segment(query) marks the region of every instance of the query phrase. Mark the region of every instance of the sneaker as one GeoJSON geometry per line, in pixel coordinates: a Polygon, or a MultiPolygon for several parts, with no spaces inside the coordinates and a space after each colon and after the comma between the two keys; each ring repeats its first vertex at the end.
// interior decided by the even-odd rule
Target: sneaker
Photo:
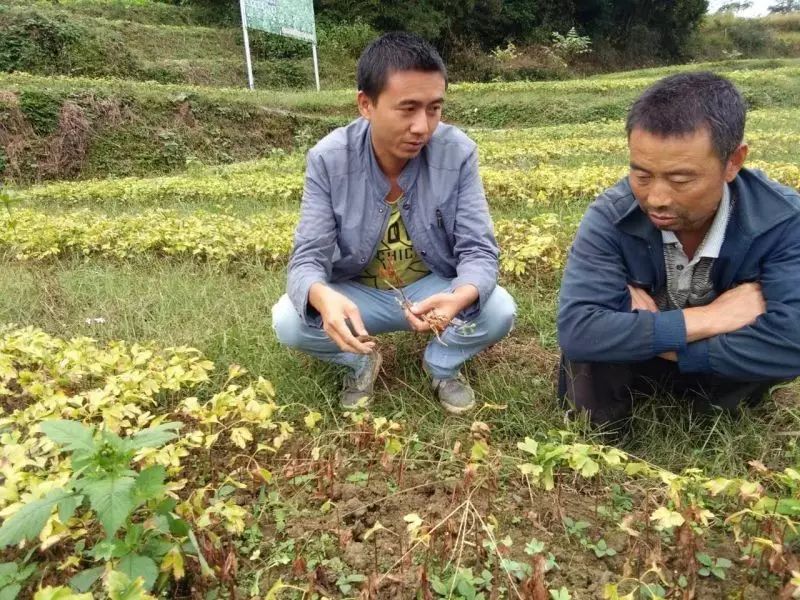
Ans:
{"type": "Polygon", "coordinates": [[[433,391],[437,395],[444,410],[452,414],[459,414],[468,411],[474,407],[475,403],[475,397],[474,392],[462,374],[458,373],[455,378],[445,379],[432,379],[432,385],[433,391]]]}
{"type": "Polygon", "coordinates": [[[341,407],[345,410],[351,410],[368,406],[372,399],[374,384],[379,373],[382,362],[382,356],[379,351],[374,351],[367,355],[367,363],[358,376],[351,374],[345,376],[343,388],[340,400],[341,407]]]}

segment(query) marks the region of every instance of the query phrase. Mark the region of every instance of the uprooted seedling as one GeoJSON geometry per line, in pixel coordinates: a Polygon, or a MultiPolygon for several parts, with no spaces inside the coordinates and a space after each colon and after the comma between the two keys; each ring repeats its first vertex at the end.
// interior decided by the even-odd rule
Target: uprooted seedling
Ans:
{"type": "MultiPolygon", "coordinates": [[[[413,313],[412,310],[414,303],[410,301],[403,291],[405,284],[397,272],[393,257],[389,256],[386,261],[386,265],[379,270],[379,274],[384,282],[398,295],[398,302],[403,309],[413,313]]],[[[425,322],[441,344],[446,345],[440,336],[441,332],[445,330],[450,321],[445,315],[433,310],[418,317],[425,322]]]]}

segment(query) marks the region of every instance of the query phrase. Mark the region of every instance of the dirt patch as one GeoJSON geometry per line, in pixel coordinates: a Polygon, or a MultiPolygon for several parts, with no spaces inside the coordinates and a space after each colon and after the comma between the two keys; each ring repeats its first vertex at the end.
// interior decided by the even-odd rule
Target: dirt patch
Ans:
{"type": "Polygon", "coordinates": [[[193,114],[189,100],[185,100],[177,103],[177,112],[176,110],[177,119],[179,123],[188,127],[193,128],[198,124],[193,114]]]}
{"type": "Polygon", "coordinates": [[[528,335],[527,333],[515,332],[508,337],[484,351],[476,357],[476,361],[481,367],[518,373],[522,370],[528,372],[546,374],[554,374],[559,360],[558,352],[542,347],[535,335],[528,335]]]}
{"type": "Polygon", "coordinates": [[[42,177],[47,179],[54,178],[70,178],[78,176],[82,170],[85,163],[92,132],[91,124],[85,113],[84,109],[76,103],[71,101],[67,101],[62,105],[59,115],[58,128],[54,134],[47,139],[43,159],[39,165],[42,177]]]}
{"type": "Polygon", "coordinates": [[[31,140],[35,139],[35,134],[20,108],[18,94],[6,91],[0,91],[0,146],[3,150],[5,167],[0,173],[7,179],[18,179],[21,175],[21,160],[31,147],[31,140]]]}
{"type": "MultiPolygon", "coordinates": [[[[631,538],[618,529],[612,517],[603,517],[609,490],[604,487],[575,488],[564,481],[557,491],[530,490],[519,482],[505,481],[501,490],[487,478],[480,488],[465,486],[463,473],[425,469],[406,475],[399,485],[396,471],[365,465],[366,470],[343,469],[327,495],[309,481],[283,490],[282,494],[298,512],[281,534],[271,523],[263,529],[264,539],[294,539],[293,565],[314,565],[314,571],[294,576],[297,582],[315,581],[330,598],[354,597],[336,588],[345,573],[363,574],[364,578],[354,589],[363,591],[359,598],[401,598],[426,597],[424,589],[448,568],[471,568],[473,573],[492,572],[495,589],[504,589],[497,598],[537,599],[525,591],[526,579],[518,575],[517,568],[533,572],[538,559],[525,552],[526,544],[539,540],[556,565],[541,576],[546,589],[568,588],[574,599],[602,599],[605,585],[643,576],[655,561],[665,573],[682,572],[684,553],[655,536],[644,540],[631,538]],[[615,554],[599,558],[584,545],[602,539],[615,554]],[[333,540],[323,565],[315,556],[319,551],[318,542],[323,533],[333,540]],[[421,522],[419,542],[408,538],[413,515],[421,522]],[[577,535],[565,525],[568,518],[584,527],[577,535]]],[[[698,576],[694,582],[696,598],[720,598],[743,592],[746,598],[762,599],[775,598],[775,589],[750,580],[744,569],[730,569],[725,581],[698,576]]],[[[735,559],[740,555],[723,540],[711,538],[702,548],[714,556],[735,559]]],[[[633,495],[634,515],[643,498],[633,495]]],[[[279,576],[292,578],[288,570],[279,576]]]]}

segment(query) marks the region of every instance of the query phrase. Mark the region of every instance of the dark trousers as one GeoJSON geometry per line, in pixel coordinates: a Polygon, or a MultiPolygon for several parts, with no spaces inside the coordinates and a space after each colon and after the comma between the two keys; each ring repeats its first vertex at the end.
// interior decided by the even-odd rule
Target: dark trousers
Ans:
{"type": "Polygon", "coordinates": [[[620,424],[631,416],[634,397],[638,394],[651,394],[660,390],[687,396],[695,409],[706,410],[714,406],[734,412],[739,406],[752,406],[760,402],[771,387],[779,382],[762,381],[756,382],[736,381],[709,374],[683,374],[679,370],[676,363],[659,358],[639,363],[581,363],[568,361],[562,356],[559,370],[558,393],[560,399],[572,407],[588,412],[591,423],[598,426],[620,424]]]}

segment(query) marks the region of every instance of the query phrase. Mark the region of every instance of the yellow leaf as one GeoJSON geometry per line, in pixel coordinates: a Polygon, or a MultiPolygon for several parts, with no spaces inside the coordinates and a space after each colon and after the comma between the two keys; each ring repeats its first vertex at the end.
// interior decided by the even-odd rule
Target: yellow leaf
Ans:
{"type": "Polygon", "coordinates": [[[235,364],[231,364],[228,369],[228,379],[229,381],[240,377],[246,374],[248,371],[239,365],[235,364]]]}
{"type": "Polygon", "coordinates": [[[403,517],[404,521],[408,524],[406,530],[410,532],[420,528],[422,526],[423,522],[417,513],[410,513],[403,517]]]}
{"type": "Polygon", "coordinates": [[[181,552],[179,546],[173,546],[165,555],[160,566],[160,570],[163,572],[172,572],[173,577],[177,580],[182,579],[185,575],[183,554],[181,552]]]}
{"type": "Polygon", "coordinates": [[[656,521],[655,527],[659,530],[669,530],[677,526],[681,526],[685,521],[684,517],[679,513],[662,506],[655,511],[653,513],[650,517],[650,521],[656,521]]]}
{"type": "Polygon", "coordinates": [[[712,496],[716,496],[726,491],[733,482],[732,480],[723,478],[716,478],[705,483],[702,486],[709,490],[712,496]]]}
{"type": "Polygon", "coordinates": [[[535,478],[539,476],[544,471],[542,466],[529,463],[524,463],[518,466],[523,475],[531,476],[535,478]]]}
{"type": "Polygon", "coordinates": [[[632,528],[632,523],[636,520],[634,515],[628,513],[622,520],[618,525],[620,529],[629,535],[633,537],[640,537],[640,532],[632,528]]]}
{"type": "Polygon", "coordinates": [[[603,592],[603,596],[604,600],[634,600],[635,596],[635,590],[623,596],[619,595],[618,586],[617,584],[605,584],[603,592]]]}
{"type": "Polygon", "coordinates": [[[374,525],[363,534],[363,540],[366,540],[378,531],[387,529],[379,522],[381,521],[376,521],[374,525]]]}
{"type": "Polygon", "coordinates": [[[485,441],[481,440],[474,441],[471,451],[471,460],[477,462],[481,461],[488,455],[489,451],[488,445],[485,441]]]}
{"type": "Polygon", "coordinates": [[[289,586],[283,583],[282,579],[278,579],[271,587],[268,591],[264,599],[265,600],[278,600],[278,593],[289,586]]]}
{"type": "Polygon", "coordinates": [[[743,500],[756,500],[763,496],[764,489],[758,482],[743,482],[738,493],[743,500]]]}
{"type": "Polygon", "coordinates": [[[322,420],[322,415],[318,412],[310,412],[305,416],[304,421],[305,425],[308,430],[312,430],[315,429],[319,421],[322,420]]]}
{"type": "Polygon", "coordinates": [[[230,435],[231,441],[237,446],[242,449],[246,448],[247,443],[253,440],[253,437],[249,429],[243,427],[239,427],[231,430],[230,435]]]}

